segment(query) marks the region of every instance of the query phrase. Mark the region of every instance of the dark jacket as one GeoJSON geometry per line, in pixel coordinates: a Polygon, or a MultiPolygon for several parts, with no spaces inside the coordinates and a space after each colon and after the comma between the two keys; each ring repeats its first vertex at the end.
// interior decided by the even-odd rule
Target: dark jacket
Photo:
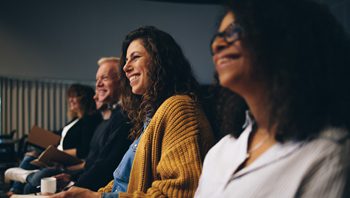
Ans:
{"type": "MultiPolygon", "coordinates": [[[[63,149],[71,149],[76,148],[77,150],[77,157],[82,159],[87,157],[89,151],[89,147],[91,139],[96,128],[101,121],[102,119],[100,114],[99,113],[95,113],[91,115],[86,115],[84,116],[75,124],[69,129],[64,139],[63,144],[63,149]]],[[[61,135],[63,129],[60,129],[62,130],[58,131],[59,135],[61,135]]],[[[67,125],[73,121],[76,119],[71,120],[67,125]]]]}
{"type": "Polygon", "coordinates": [[[110,119],[108,120],[108,124],[104,131],[96,132],[93,138],[92,144],[99,144],[97,145],[91,145],[90,148],[93,148],[86,159],[86,163],[84,172],[80,176],[75,186],[84,187],[95,191],[104,186],[113,178],[113,172],[123,157],[131,142],[128,138],[129,130],[130,132],[131,125],[126,115],[122,111],[118,105],[113,111],[110,119]]]}

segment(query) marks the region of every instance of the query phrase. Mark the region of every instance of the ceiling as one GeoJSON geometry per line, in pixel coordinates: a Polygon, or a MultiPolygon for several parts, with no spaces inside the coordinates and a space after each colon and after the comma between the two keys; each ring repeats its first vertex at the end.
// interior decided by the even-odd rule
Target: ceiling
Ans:
{"type": "Polygon", "coordinates": [[[223,1],[219,0],[146,0],[144,1],[149,1],[166,2],[179,3],[196,4],[219,4],[223,1]]]}

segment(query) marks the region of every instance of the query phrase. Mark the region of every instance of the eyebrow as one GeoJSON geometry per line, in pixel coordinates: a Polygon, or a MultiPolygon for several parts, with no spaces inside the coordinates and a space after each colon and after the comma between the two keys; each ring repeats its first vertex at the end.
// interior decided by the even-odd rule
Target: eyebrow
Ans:
{"type": "MultiPolygon", "coordinates": [[[[141,52],[137,51],[133,51],[130,55],[129,57],[131,57],[135,56],[136,53],[140,53],[141,55],[141,52]]],[[[126,61],[128,61],[128,57],[126,55],[126,61]]]]}

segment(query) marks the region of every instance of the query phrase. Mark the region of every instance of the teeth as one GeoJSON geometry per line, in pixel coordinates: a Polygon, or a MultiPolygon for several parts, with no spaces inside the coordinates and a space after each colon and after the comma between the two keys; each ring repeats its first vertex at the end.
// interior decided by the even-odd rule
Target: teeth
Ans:
{"type": "Polygon", "coordinates": [[[226,57],[222,57],[224,58],[221,58],[218,60],[218,64],[221,64],[226,62],[230,60],[230,59],[226,57]]]}
{"type": "Polygon", "coordinates": [[[132,76],[131,76],[129,80],[131,81],[129,82],[131,82],[138,79],[138,76],[134,75],[132,76]]]}

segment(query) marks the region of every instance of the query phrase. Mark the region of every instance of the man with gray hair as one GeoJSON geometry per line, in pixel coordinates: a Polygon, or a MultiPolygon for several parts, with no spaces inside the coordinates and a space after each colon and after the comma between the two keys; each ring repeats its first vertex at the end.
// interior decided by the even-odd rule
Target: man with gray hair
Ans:
{"type": "MultiPolygon", "coordinates": [[[[97,127],[90,143],[90,151],[84,163],[64,168],[66,169],[60,172],[64,174],[54,176],[65,183],[71,179],[76,181],[75,186],[83,187],[95,191],[104,186],[112,179],[113,172],[118,165],[131,143],[128,137],[131,126],[129,121],[118,104],[119,97],[118,74],[119,58],[113,57],[103,57],[98,62],[99,65],[96,76],[96,93],[94,97],[97,108],[102,114],[103,120],[97,127]]],[[[42,178],[42,174],[40,175],[33,173],[26,178],[27,183],[24,189],[24,194],[32,193],[37,191],[36,186],[40,185],[40,179],[42,178]]]]}
{"type": "Polygon", "coordinates": [[[130,123],[118,104],[119,96],[118,74],[119,58],[115,57],[103,57],[98,62],[99,66],[96,75],[96,93],[95,97],[96,103],[99,106],[103,116],[103,120],[96,130],[92,139],[90,146],[90,151],[85,163],[83,175],[81,174],[75,185],[80,187],[84,187],[95,191],[99,188],[105,185],[112,179],[113,171],[118,165],[131,143],[131,142],[128,138],[130,127],[130,123]]]}

